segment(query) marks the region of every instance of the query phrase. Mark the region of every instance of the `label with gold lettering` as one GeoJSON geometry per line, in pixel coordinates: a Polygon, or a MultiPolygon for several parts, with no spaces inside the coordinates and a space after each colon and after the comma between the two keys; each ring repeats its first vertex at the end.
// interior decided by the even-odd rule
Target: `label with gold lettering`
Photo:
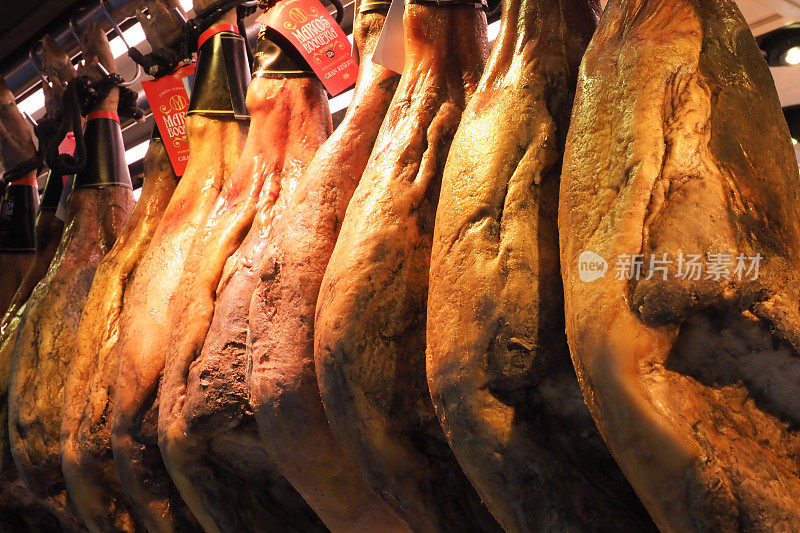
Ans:
{"type": "Polygon", "coordinates": [[[185,130],[185,122],[189,104],[189,98],[191,87],[191,78],[196,70],[193,63],[181,67],[171,74],[155,80],[142,81],[142,85],[174,170],[177,176],[183,176],[189,156],[188,141],[185,130]]]}
{"type": "Polygon", "coordinates": [[[286,0],[279,2],[256,20],[261,23],[274,29],[286,38],[300,52],[331,95],[337,95],[352,86],[356,80],[358,67],[352,56],[351,45],[342,29],[318,0],[286,0]]]}

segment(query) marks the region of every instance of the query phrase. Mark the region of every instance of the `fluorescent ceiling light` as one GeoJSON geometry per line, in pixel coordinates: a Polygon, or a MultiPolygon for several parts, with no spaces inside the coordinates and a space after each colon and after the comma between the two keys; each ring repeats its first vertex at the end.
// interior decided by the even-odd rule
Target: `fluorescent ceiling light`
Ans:
{"type": "Polygon", "coordinates": [[[349,90],[330,99],[329,102],[330,111],[332,114],[347,108],[350,104],[353,98],[354,90],[349,90]]]}
{"type": "Polygon", "coordinates": [[[43,90],[39,88],[23,100],[17,104],[20,111],[25,112],[29,115],[32,116],[44,108],[45,104],[44,94],[43,90]]]}
{"type": "Polygon", "coordinates": [[[137,145],[132,147],[125,152],[125,159],[127,164],[130,165],[144,158],[149,146],[149,139],[137,145]]]}
{"type": "Polygon", "coordinates": [[[180,5],[184,12],[187,13],[191,10],[193,9],[193,0],[179,0],[180,5]]]}
{"type": "Polygon", "coordinates": [[[785,52],[784,56],[784,60],[786,64],[791,66],[800,64],[800,46],[795,46],[790,48],[785,52]]]}
{"type": "Polygon", "coordinates": [[[495,41],[499,34],[500,28],[500,21],[498,20],[488,25],[487,30],[487,36],[488,42],[492,45],[494,41],[495,41]]]}
{"type": "MultiPolygon", "coordinates": [[[[146,37],[141,24],[137,22],[132,26],[123,32],[125,39],[130,46],[136,46],[144,41],[146,37]]],[[[127,53],[127,49],[123,41],[117,36],[108,41],[109,42],[113,57],[116,58],[127,53]]]]}

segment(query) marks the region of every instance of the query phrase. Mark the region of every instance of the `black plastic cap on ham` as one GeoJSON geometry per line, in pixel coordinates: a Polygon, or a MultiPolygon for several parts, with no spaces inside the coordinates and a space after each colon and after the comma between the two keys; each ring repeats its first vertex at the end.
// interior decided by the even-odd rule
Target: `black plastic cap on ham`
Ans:
{"type": "Polygon", "coordinates": [[[121,186],[132,188],[129,170],[125,158],[125,149],[121,130],[119,122],[110,118],[94,118],[87,121],[84,131],[84,141],[87,148],[87,162],[83,170],[76,175],[74,182],[75,189],[121,186]]]}
{"type": "Polygon", "coordinates": [[[36,249],[35,224],[35,216],[38,205],[38,193],[35,178],[31,178],[30,182],[11,182],[6,188],[0,208],[0,253],[34,253],[36,249]]]}
{"type": "Polygon", "coordinates": [[[272,28],[262,25],[259,31],[254,57],[253,77],[272,78],[308,78],[317,76],[302,56],[288,40],[272,28]]]}
{"type": "Polygon", "coordinates": [[[158,140],[163,142],[163,138],[160,131],[158,127],[157,121],[154,121],[153,127],[151,133],[151,141],[154,140],[158,140]]]}
{"type": "Polygon", "coordinates": [[[381,12],[387,12],[391,4],[390,0],[364,0],[358,3],[358,13],[381,12]]]}
{"type": "Polygon", "coordinates": [[[244,38],[237,33],[229,31],[221,31],[205,40],[199,50],[195,78],[189,105],[188,115],[197,114],[222,118],[234,118],[238,120],[249,120],[249,113],[245,104],[246,91],[250,81],[250,72],[244,38]]]}
{"type": "Polygon", "coordinates": [[[62,194],[64,182],[64,176],[54,174],[52,170],[48,172],[45,188],[42,195],[41,202],[39,206],[39,211],[56,211],[62,194]]]}
{"type": "MultiPolygon", "coordinates": [[[[486,11],[491,11],[488,0],[405,0],[407,4],[412,4],[425,5],[439,7],[474,7],[477,9],[482,9],[486,11]]],[[[497,0],[492,3],[497,5],[497,0]]]]}

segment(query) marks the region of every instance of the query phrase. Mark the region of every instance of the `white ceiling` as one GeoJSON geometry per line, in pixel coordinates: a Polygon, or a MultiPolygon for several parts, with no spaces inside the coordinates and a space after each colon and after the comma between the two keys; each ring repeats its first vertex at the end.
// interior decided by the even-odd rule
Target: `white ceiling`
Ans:
{"type": "Polygon", "coordinates": [[[800,2],[793,0],[737,0],[738,5],[755,36],[757,36],[787,25],[796,22],[800,21],[800,2]]]}
{"type": "MultiPolygon", "coordinates": [[[[736,0],[754,35],[758,36],[796,22],[800,22],[800,1],[796,0],[736,0]]],[[[786,66],[784,67],[770,67],[778,90],[782,107],[800,104],[800,66],[786,66]]]]}

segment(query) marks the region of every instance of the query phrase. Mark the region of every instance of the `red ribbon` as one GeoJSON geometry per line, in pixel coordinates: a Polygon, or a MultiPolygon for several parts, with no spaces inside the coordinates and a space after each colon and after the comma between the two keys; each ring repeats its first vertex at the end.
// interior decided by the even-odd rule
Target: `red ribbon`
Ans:
{"type": "Polygon", "coordinates": [[[39,187],[38,186],[35,176],[30,175],[24,176],[14,180],[9,185],[26,185],[35,187],[39,187]]]}
{"type": "Polygon", "coordinates": [[[86,118],[87,121],[104,118],[113,120],[119,123],[120,121],[118,114],[110,111],[93,111],[88,114],[86,118]]]}
{"type": "Polygon", "coordinates": [[[210,38],[219,33],[226,31],[236,33],[238,34],[238,29],[236,25],[230,24],[219,24],[211,27],[201,34],[198,40],[198,49],[200,49],[205,42],[210,38]]]}

